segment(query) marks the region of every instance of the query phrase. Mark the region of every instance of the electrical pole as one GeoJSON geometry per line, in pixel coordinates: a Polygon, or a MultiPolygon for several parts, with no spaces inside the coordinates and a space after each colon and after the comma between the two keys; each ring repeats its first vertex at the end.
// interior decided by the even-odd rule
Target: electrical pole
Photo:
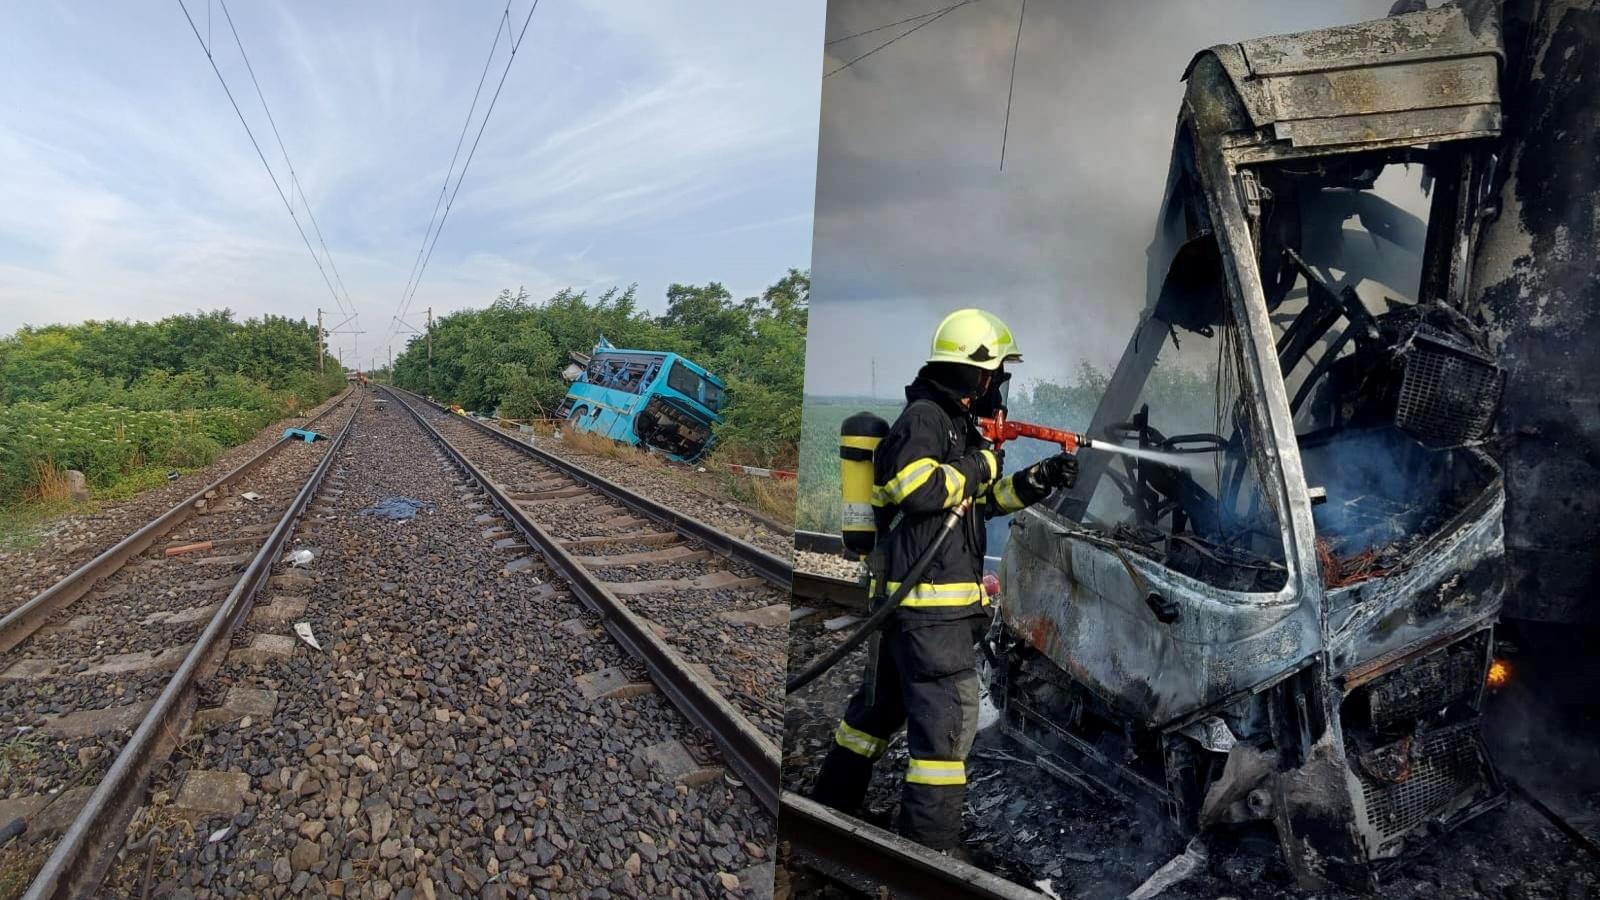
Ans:
{"type": "Polygon", "coordinates": [[[388,350],[388,383],[393,385],[394,381],[393,360],[392,343],[388,350]]]}
{"type": "Polygon", "coordinates": [[[317,310],[317,356],[319,377],[324,374],[325,338],[325,334],[323,326],[323,312],[320,306],[317,310]]]}
{"type": "Polygon", "coordinates": [[[871,397],[873,400],[877,400],[876,385],[876,360],[874,357],[871,361],[871,397]]]}
{"type": "Polygon", "coordinates": [[[426,310],[427,316],[427,330],[426,334],[427,344],[428,391],[430,397],[433,392],[432,347],[431,345],[432,323],[431,306],[426,310]]]}

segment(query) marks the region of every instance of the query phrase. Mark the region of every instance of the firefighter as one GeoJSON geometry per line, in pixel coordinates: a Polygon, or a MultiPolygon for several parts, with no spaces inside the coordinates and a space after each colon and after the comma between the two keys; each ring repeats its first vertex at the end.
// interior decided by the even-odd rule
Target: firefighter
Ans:
{"type": "Polygon", "coordinates": [[[910,754],[897,826],[901,834],[930,848],[959,854],[960,814],[966,791],[965,758],[976,736],[979,694],[974,645],[987,624],[989,600],[981,584],[988,517],[1013,513],[1076,481],[1077,461],[1068,453],[1050,457],[1014,475],[1002,477],[1002,453],[984,442],[975,419],[1003,410],[1009,377],[1004,364],[1022,360],[1009,328],[993,313],[966,308],[949,314],[938,326],[925,364],[905,392],[908,403],[873,455],[874,501],[891,523],[869,563],[875,603],[894,593],[915,561],[934,540],[948,511],[971,499],[972,505],[869,648],[867,674],[846,708],[812,794],[821,803],[853,815],[862,804],[875,761],[884,754],[890,737],[904,725],[910,754]]]}

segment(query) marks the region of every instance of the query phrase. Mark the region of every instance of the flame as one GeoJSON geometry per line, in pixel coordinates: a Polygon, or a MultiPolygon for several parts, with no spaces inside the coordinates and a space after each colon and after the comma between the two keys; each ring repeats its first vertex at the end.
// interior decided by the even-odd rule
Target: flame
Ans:
{"type": "Polygon", "coordinates": [[[1510,666],[1504,660],[1494,659],[1488,669],[1486,680],[1488,686],[1496,689],[1504,686],[1509,680],[1511,672],[1510,666]]]}

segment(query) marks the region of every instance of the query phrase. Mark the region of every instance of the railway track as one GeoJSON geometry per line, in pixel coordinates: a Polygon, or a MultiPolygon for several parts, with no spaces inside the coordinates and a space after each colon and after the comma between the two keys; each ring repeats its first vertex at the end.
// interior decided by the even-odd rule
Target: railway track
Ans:
{"type": "Polygon", "coordinates": [[[496,512],[484,512],[485,525],[502,515],[514,528],[498,538],[507,551],[525,541],[533,546],[599,617],[607,631],[647,668],[653,680],[691,720],[711,734],[730,764],[772,815],[777,811],[778,743],[782,735],[782,689],[792,568],[787,561],[561,459],[411,395],[395,394],[470,475],[496,512]]]}
{"type": "Polygon", "coordinates": [[[253,600],[354,421],[359,403],[348,396],[310,424],[338,433],[333,440],[282,439],[116,544],[0,619],[0,731],[5,736],[5,765],[0,768],[0,828],[24,830],[0,849],[0,866],[13,878],[32,877],[28,898],[77,896],[88,892],[107,868],[151,770],[167,755],[193,711],[201,680],[216,666],[234,629],[250,613],[253,600]]]}
{"type": "Polygon", "coordinates": [[[629,645],[606,638],[614,626],[527,541],[503,543],[510,517],[479,521],[494,511],[494,496],[441,440],[395,398],[364,407],[292,542],[318,552],[308,567],[277,570],[258,610],[292,613],[251,618],[238,626],[231,651],[199,695],[192,727],[153,776],[125,830],[123,848],[93,896],[563,896],[661,894],[706,898],[759,889],[771,881],[775,822],[718,737],[682,711],[672,686],[654,682],[629,645]],[[414,519],[393,521],[367,514],[397,496],[422,504],[414,519]],[[287,636],[292,621],[305,621],[320,646],[316,649],[287,636]]]}

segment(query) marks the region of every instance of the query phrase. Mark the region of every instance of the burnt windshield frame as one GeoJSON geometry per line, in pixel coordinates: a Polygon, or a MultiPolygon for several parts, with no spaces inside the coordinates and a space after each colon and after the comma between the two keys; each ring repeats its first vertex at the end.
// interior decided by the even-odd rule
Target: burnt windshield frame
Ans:
{"type": "MultiPolygon", "coordinates": [[[[1252,361],[1260,337],[1229,277],[1220,238],[1212,229],[1212,205],[1195,160],[1193,129],[1180,123],[1155,240],[1149,248],[1148,309],[1109,383],[1089,430],[1091,438],[1119,443],[1137,438],[1142,446],[1157,438],[1163,449],[1210,453],[1214,462],[1210,480],[1194,478],[1179,468],[1134,464],[1104,452],[1086,454],[1078,485],[1050,501],[1056,513],[1148,555],[1153,563],[1219,590],[1255,595],[1281,594],[1291,577],[1279,486],[1270,484],[1272,451],[1260,443],[1273,441],[1259,390],[1257,366],[1252,361]],[[1222,422],[1230,434],[1163,435],[1155,430],[1163,424],[1139,410],[1147,390],[1161,380],[1161,357],[1195,340],[1210,342],[1215,361],[1210,384],[1213,423],[1222,422]],[[1108,481],[1116,486],[1133,521],[1114,524],[1095,522],[1096,507],[1106,508],[1108,481]]],[[[1237,212],[1239,199],[1227,196],[1237,212]]]]}
{"type": "Polygon", "coordinates": [[[1412,345],[1416,328],[1458,337],[1462,351],[1472,356],[1474,328],[1462,314],[1467,252],[1482,195],[1483,145],[1475,141],[1252,164],[1239,171],[1259,184],[1260,212],[1252,229],[1266,306],[1272,315],[1278,369],[1289,398],[1289,414],[1304,477],[1323,502],[1310,511],[1323,576],[1336,586],[1402,566],[1409,550],[1432,536],[1493,480],[1444,444],[1425,445],[1403,433],[1392,414],[1395,368],[1425,344],[1412,345]]]}

